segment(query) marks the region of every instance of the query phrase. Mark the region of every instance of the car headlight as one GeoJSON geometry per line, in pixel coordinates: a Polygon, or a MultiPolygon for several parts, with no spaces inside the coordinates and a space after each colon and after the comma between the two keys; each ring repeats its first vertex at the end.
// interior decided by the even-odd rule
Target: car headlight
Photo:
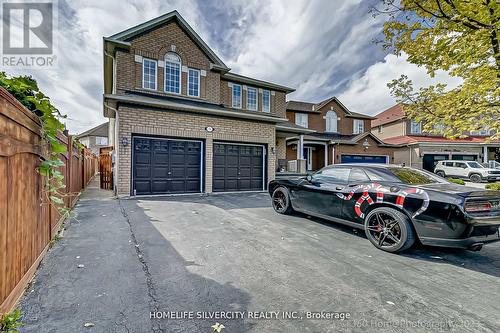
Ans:
{"type": "Polygon", "coordinates": [[[493,174],[493,171],[487,171],[487,174],[493,174]]]}

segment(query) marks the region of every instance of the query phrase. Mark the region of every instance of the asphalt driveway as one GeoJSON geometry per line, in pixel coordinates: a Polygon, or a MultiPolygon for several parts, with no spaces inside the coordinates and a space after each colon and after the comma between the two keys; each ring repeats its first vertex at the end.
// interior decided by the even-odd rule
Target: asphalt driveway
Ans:
{"type": "Polygon", "coordinates": [[[106,216],[85,200],[79,208],[80,222],[69,226],[64,242],[57,245],[44,262],[33,288],[22,302],[25,313],[26,331],[58,332],[61,327],[73,327],[70,332],[212,332],[210,326],[218,322],[226,326],[221,332],[381,332],[427,332],[431,331],[474,332],[500,332],[500,243],[485,246],[481,252],[427,248],[417,248],[403,255],[388,254],[373,247],[360,231],[300,215],[286,216],[276,214],[270,206],[270,200],[265,193],[186,196],[100,201],[101,208],[106,203],[112,211],[106,216]],[[82,271],[76,268],[75,254],[96,251],[101,247],[109,251],[108,259],[91,260],[82,271]],[[309,312],[347,312],[350,319],[306,319],[309,312]],[[227,319],[189,319],[191,310],[196,317],[201,310],[206,316],[242,313],[241,318],[227,319]],[[69,261],[63,272],[55,273],[57,265],[69,261]],[[183,319],[165,319],[172,310],[177,313],[169,315],[183,319]],[[297,319],[283,319],[285,312],[297,319]],[[84,328],[84,322],[92,322],[92,327],[84,328]],[[68,278],[75,270],[77,275],[68,282],[68,278]],[[90,216],[99,216],[97,223],[90,216]]]}

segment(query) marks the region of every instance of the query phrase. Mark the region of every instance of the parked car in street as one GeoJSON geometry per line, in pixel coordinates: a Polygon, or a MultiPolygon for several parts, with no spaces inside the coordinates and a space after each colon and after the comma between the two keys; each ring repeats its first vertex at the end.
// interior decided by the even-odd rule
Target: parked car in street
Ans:
{"type": "Polygon", "coordinates": [[[450,177],[471,180],[469,181],[476,182],[486,181],[490,182],[499,181],[500,179],[500,170],[495,169],[486,167],[479,163],[475,161],[467,161],[447,160],[443,160],[438,162],[434,170],[436,174],[442,177],[450,177]]]}
{"type": "Polygon", "coordinates": [[[411,247],[417,240],[426,245],[461,248],[480,250],[484,244],[500,240],[500,191],[485,190],[453,184],[429,172],[407,167],[383,164],[337,164],[326,167],[306,177],[295,177],[273,180],[268,184],[274,210],[281,214],[288,214],[296,211],[365,230],[366,236],[377,248],[390,252],[401,252],[411,247]]]}

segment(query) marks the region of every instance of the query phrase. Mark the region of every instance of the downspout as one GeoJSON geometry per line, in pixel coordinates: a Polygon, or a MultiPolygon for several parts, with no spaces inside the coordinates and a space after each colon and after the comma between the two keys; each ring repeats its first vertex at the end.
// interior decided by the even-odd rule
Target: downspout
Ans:
{"type": "Polygon", "coordinates": [[[116,60],[114,56],[110,54],[106,51],[104,51],[104,54],[112,59],[112,72],[113,70],[112,77],[112,94],[116,94],[116,60]]]}
{"type": "MultiPolygon", "coordinates": [[[[114,138],[112,156],[113,178],[113,191],[116,196],[117,194],[118,172],[118,159],[119,143],[117,142],[118,134],[118,125],[119,127],[118,117],[119,117],[117,109],[110,106],[105,102],[104,103],[104,107],[112,110],[115,112],[114,125],[114,138]]],[[[111,125],[111,118],[109,118],[110,122],[111,125]]]]}
{"type": "Polygon", "coordinates": [[[409,166],[412,167],[412,153],[410,145],[407,145],[409,153],[409,166]]]}

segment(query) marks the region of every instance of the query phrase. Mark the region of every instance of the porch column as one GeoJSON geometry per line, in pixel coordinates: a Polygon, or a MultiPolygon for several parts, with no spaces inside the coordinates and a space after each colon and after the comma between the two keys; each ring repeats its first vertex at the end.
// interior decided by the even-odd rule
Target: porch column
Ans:
{"type": "Polygon", "coordinates": [[[302,159],[304,158],[303,154],[304,144],[304,138],[302,134],[299,137],[299,139],[297,147],[297,159],[302,159]]]}
{"type": "Polygon", "coordinates": [[[327,166],[328,164],[328,145],[326,142],[324,145],[324,166],[327,166]]]}
{"type": "Polygon", "coordinates": [[[335,164],[335,147],[336,146],[332,145],[332,164],[335,164]]]}
{"type": "Polygon", "coordinates": [[[485,145],[483,147],[483,162],[486,163],[488,162],[488,147],[489,146],[485,145]]]}

